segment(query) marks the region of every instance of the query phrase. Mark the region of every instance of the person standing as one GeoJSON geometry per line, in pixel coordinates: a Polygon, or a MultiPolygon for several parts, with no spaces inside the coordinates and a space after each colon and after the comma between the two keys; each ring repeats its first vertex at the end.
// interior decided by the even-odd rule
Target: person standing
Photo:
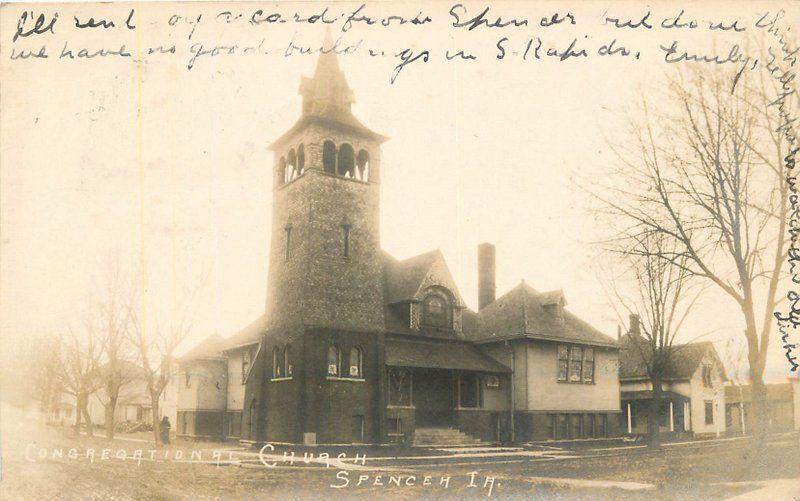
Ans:
{"type": "Polygon", "coordinates": [[[162,444],[170,444],[170,431],[171,425],[169,420],[167,416],[164,416],[160,424],[160,436],[162,444]]]}

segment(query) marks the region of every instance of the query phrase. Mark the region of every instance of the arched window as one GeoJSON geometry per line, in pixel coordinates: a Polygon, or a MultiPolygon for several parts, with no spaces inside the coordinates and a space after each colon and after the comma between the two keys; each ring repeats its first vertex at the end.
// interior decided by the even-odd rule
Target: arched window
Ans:
{"type": "Polygon", "coordinates": [[[273,378],[279,378],[283,376],[282,363],[282,359],[280,349],[277,345],[273,350],[273,378]]]}
{"type": "Polygon", "coordinates": [[[338,158],[337,175],[347,178],[355,178],[355,156],[354,151],[351,145],[345,143],[340,146],[338,154],[338,158]]]}
{"type": "Polygon", "coordinates": [[[298,177],[297,170],[297,160],[295,150],[291,149],[288,155],[287,160],[286,170],[287,176],[287,182],[291,181],[298,177]]]}
{"type": "Polygon", "coordinates": [[[292,377],[293,369],[291,361],[291,345],[287,344],[284,351],[283,361],[284,371],[285,377],[292,377]]]}
{"type": "Polygon", "coordinates": [[[438,290],[433,290],[427,294],[422,302],[422,316],[421,323],[424,325],[439,328],[452,328],[452,307],[450,299],[446,294],[438,290]]]}
{"type": "Polygon", "coordinates": [[[286,182],[286,175],[287,177],[286,168],[286,162],[284,157],[281,157],[279,161],[278,170],[280,174],[281,178],[281,184],[287,183],[286,182]]]}
{"type": "Polygon", "coordinates": [[[359,152],[357,156],[357,166],[356,179],[367,182],[369,178],[369,163],[370,159],[367,151],[362,149],[359,152]]]}
{"type": "Polygon", "coordinates": [[[339,376],[340,372],[340,353],[339,348],[335,345],[331,345],[328,350],[327,361],[327,372],[328,376],[339,376]]]}
{"type": "Polygon", "coordinates": [[[349,376],[359,378],[363,378],[362,365],[362,350],[358,347],[353,347],[350,352],[349,367],[349,376]]]}
{"type": "Polygon", "coordinates": [[[297,167],[298,175],[302,175],[304,173],[305,161],[304,146],[302,143],[298,146],[297,155],[297,167]]]}
{"type": "Polygon", "coordinates": [[[326,140],[323,145],[323,167],[325,172],[332,174],[336,174],[336,147],[334,143],[330,140],[326,140]]]}

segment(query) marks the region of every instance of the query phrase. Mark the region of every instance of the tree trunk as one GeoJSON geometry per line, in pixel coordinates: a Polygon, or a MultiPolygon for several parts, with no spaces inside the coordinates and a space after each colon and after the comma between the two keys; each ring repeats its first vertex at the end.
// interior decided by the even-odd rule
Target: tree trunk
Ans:
{"type": "Polygon", "coordinates": [[[89,436],[93,436],[93,424],[88,409],[88,397],[89,396],[85,397],[83,402],[82,411],[84,414],[84,419],[87,425],[87,433],[89,436]]]}
{"type": "Polygon", "coordinates": [[[752,399],[753,425],[752,434],[757,448],[760,448],[765,442],[768,431],[768,421],[766,413],[766,389],[763,380],[766,358],[766,352],[761,352],[755,327],[754,317],[747,315],[747,310],[745,310],[747,320],[747,328],[745,331],[748,343],[748,359],[750,376],[752,387],[752,399]]]}
{"type": "Polygon", "coordinates": [[[761,377],[752,380],[752,404],[751,408],[753,412],[752,429],[752,434],[755,440],[757,448],[763,446],[768,433],[769,423],[766,401],[766,388],[761,377]]]}
{"type": "Polygon", "coordinates": [[[160,432],[159,403],[159,399],[155,395],[151,393],[151,406],[153,426],[154,439],[157,446],[161,442],[160,432]]]}
{"type": "Polygon", "coordinates": [[[78,393],[76,396],[76,405],[75,410],[76,408],[75,423],[74,427],[76,435],[80,435],[82,422],[82,412],[83,404],[82,402],[84,398],[82,393],[78,393]]]}
{"type": "Polygon", "coordinates": [[[118,396],[114,395],[109,397],[109,401],[106,406],[106,415],[105,419],[106,427],[106,437],[110,439],[114,439],[116,421],[115,420],[115,415],[117,404],[117,397],[118,396]]]}
{"type": "Polygon", "coordinates": [[[662,400],[662,395],[661,378],[653,378],[652,381],[653,386],[652,397],[649,408],[648,417],[648,446],[651,448],[656,448],[660,447],[659,420],[659,416],[662,400]]]}

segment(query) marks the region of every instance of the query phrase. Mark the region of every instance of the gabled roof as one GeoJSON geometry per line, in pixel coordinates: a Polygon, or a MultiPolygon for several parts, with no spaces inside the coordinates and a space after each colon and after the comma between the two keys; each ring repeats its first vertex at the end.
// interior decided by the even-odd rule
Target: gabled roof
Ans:
{"type": "Polygon", "coordinates": [[[568,311],[547,306],[563,302],[563,292],[559,291],[540,293],[523,282],[522,283],[480,311],[475,328],[472,332],[464,332],[478,343],[493,342],[510,339],[525,338],[568,342],[598,346],[617,347],[617,342],[568,311]]]}
{"type": "MultiPolygon", "coordinates": [[[[676,380],[690,379],[695,373],[704,358],[709,355],[715,359],[716,365],[722,372],[723,379],[727,379],[724,369],[712,342],[697,342],[678,345],[674,345],[670,360],[670,364],[666,372],[666,378],[676,380]]],[[[634,339],[629,333],[622,340],[619,358],[621,379],[631,379],[648,378],[645,361],[651,348],[642,337],[638,348],[634,339]]]]}
{"type": "Polygon", "coordinates": [[[267,324],[267,318],[265,313],[231,337],[226,339],[223,348],[224,351],[229,351],[238,348],[258,344],[262,336],[266,332],[267,324]]]}
{"type": "Polygon", "coordinates": [[[197,360],[218,359],[223,358],[223,350],[227,341],[217,334],[214,334],[205,338],[180,358],[182,361],[197,360]]]}
{"type": "Polygon", "coordinates": [[[462,306],[463,302],[449,269],[440,250],[436,249],[404,260],[398,261],[384,252],[384,266],[385,296],[387,304],[416,300],[421,289],[425,288],[426,284],[439,283],[445,287],[454,295],[457,306],[462,306]]]}

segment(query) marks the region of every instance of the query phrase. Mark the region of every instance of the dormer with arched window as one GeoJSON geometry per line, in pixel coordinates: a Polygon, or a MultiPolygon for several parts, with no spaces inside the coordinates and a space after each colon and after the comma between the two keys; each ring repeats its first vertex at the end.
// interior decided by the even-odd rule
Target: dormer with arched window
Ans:
{"type": "Polygon", "coordinates": [[[453,329],[453,315],[454,303],[452,295],[448,290],[441,287],[430,287],[425,293],[421,302],[420,323],[421,327],[449,330],[453,329]]]}

